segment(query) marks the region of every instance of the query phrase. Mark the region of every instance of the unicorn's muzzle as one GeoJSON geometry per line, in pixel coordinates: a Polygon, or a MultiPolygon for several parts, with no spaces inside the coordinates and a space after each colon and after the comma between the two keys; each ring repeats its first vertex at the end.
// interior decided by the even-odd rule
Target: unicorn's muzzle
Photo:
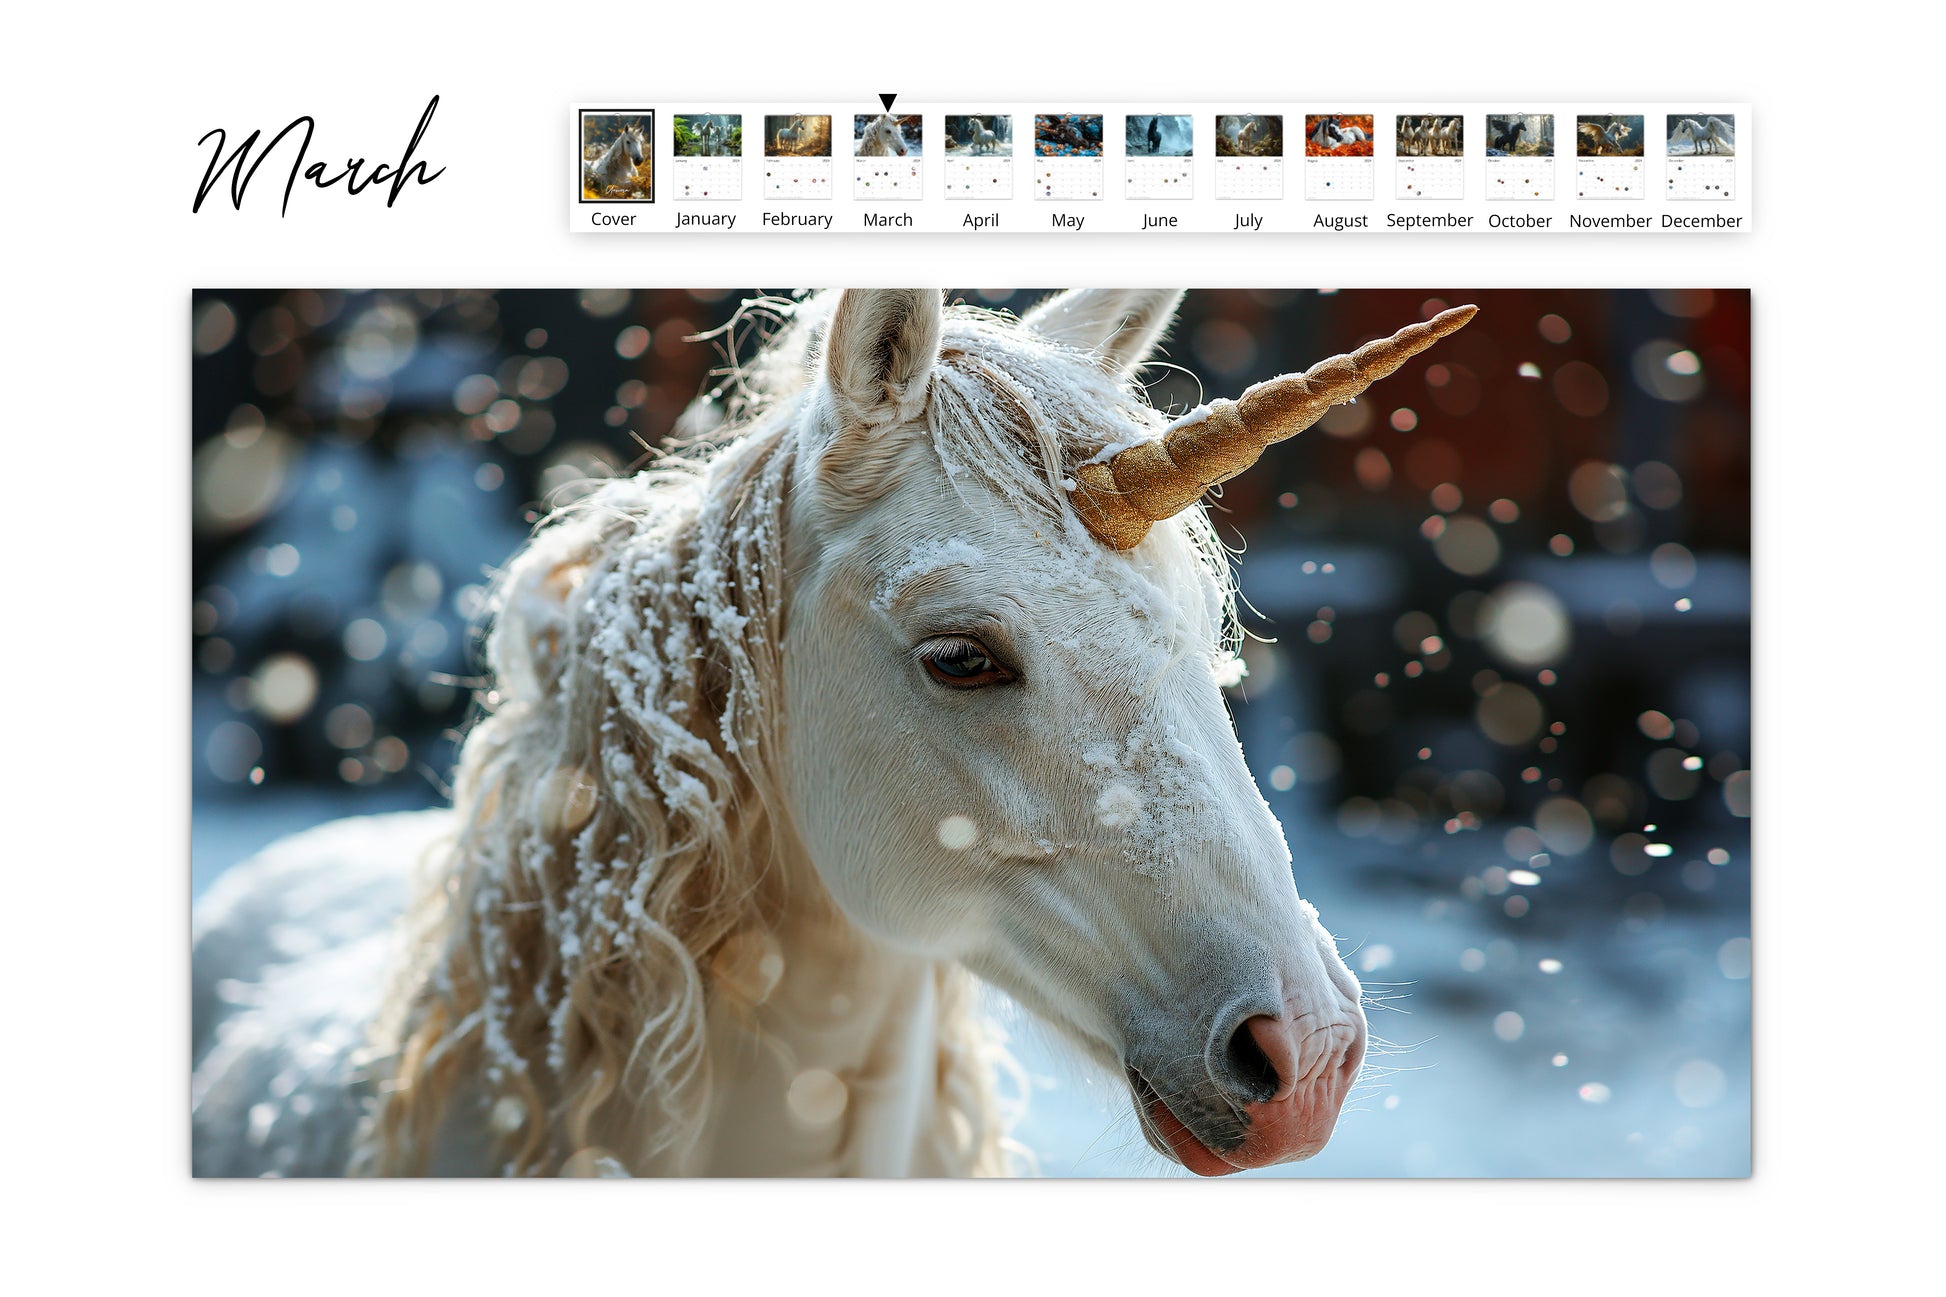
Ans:
{"type": "Polygon", "coordinates": [[[1213,1176],[1309,1158],[1324,1149],[1365,1057],[1366,1029],[1362,1012],[1353,1005],[1322,1014],[1288,1003],[1277,1013],[1251,1013],[1218,1027],[1202,1057],[1164,1063],[1146,1070],[1136,1061],[1126,1071],[1149,1143],[1198,1175],[1213,1176]]]}

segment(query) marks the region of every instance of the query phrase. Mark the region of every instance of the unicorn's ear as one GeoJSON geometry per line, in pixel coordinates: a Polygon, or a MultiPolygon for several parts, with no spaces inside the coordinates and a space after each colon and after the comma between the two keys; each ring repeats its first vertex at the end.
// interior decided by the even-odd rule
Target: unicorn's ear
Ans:
{"type": "Polygon", "coordinates": [[[1131,290],[1073,289],[1050,297],[1028,312],[1021,324],[1045,337],[1097,355],[1109,369],[1130,373],[1146,362],[1172,323],[1183,295],[1183,290],[1131,290]]]}
{"type": "Polygon", "coordinates": [[[940,349],[943,321],[942,294],[936,290],[852,290],[840,293],[824,342],[824,369],[839,418],[847,428],[875,428],[904,422],[923,410],[930,377],[940,349]]]}

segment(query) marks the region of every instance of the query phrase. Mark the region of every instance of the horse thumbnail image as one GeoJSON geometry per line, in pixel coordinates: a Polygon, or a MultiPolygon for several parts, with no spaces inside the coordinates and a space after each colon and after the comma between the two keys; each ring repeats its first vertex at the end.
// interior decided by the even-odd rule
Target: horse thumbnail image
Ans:
{"type": "Polygon", "coordinates": [[[1464,155],[1464,120],[1462,115],[1399,115],[1396,120],[1396,152],[1398,157],[1457,157],[1464,155]]]}
{"type": "Polygon", "coordinates": [[[921,157],[923,117],[919,114],[887,114],[857,114],[854,120],[854,157],[921,157]]]}
{"type": "Polygon", "coordinates": [[[1037,157],[1100,157],[1104,155],[1103,118],[1101,114],[1066,113],[1062,114],[1037,114],[1035,118],[1034,150],[1037,157]]]}
{"type": "Polygon", "coordinates": [[[583,201],[653,201],[653,113],[583,113],[580,118],[582,158],[579,193],[583,201]]]}
{"type": "Polygon", "coordinates": [[[1644,117],[1638,115],[1581,115],[1577,121],[1576,156],[1581,157],[1642,157],[1645,153],[1644,117]]]}
{"type": "Polygon", "coordinates": [[[1131,115],[1125,118],[1125,146],[1129,157],[1188,157],[1193,155],[1193,119],[1187,115],[1131,115]]]}
{"type": "Polygon", "coordinates": [[[769,115],[765,117],[764,153],[766,157],[832,157],[831,116],[796,114],[791,115],[769,115]]]}
{"type": "Polygon", "coordinates": [[[1281,115],[1250,115],[1235,114],[1217,116],[1215,151],[1218,157],[1281,157],[1283,153],[1283,119],[1281,115]]]}
{"type": "Polygon", "coordinates": [[[742,114],[678,114],[673,117],[674,153],[676,157],[741,157],[742,151],[742,114]]]}
{"type": "Polygon", "coordinates": [[[1369,114],[1339,114],[1307,115],[1305,119],[1306,156],[1373,157],[1374,116],[1369,114]]]}
{"type": "Polygon", "coordinates": [[[1667,119],[1667,153],[1671,156],[1735,156],[1735,119],[1733,115],[1716,116],[1704,112],[1686,115],[1670,114],[1667,119]]]}
{"type": "Polygon", "coordinates": [[[1554,153],[1554,120],[1552,114],[1493,114],[1486,117],[1486,157],[1552,157],[1554,153]]]}
{"type": "Polygon", "coordinates": [[[945,119],[945,151],[949,158],[988,156],[1012,157],[1012,119],[1010,115],[947,115],[945,119]]]}

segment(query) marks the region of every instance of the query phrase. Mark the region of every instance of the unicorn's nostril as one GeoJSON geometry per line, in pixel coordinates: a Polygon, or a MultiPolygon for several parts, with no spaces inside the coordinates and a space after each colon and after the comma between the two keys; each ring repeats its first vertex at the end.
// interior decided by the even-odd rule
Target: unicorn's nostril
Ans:
{"type": "Polygon", "coordinates": [[[1261,1021],[1276,1026],[1276,1021],[1261,1014],[1238,1024],[1225,1046],[1224,1057],[1226,1068],[1246,1102],[1263,1102],[1273,1097],[1280,1090],[1282,1082],[1277,1065],[1265,1050],[1259,1038],[1259,1029],[1252,1025],[1261,1021]]]}

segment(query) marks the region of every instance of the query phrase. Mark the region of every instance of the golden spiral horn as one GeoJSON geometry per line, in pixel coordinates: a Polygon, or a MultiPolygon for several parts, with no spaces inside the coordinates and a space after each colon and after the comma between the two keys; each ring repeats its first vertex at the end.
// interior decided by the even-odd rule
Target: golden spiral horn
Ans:
{"type": "Polygon", "coordinates": [[[1333,406],[1347,402],[1474,318],[1478,306],[1463,305],[1317,364],[1299,374],[1284,375],[1247,389],[1239,400],[1220,399],[1176,420],[1156,439],[1126,447],[1109,458],[1085,462],[1075,470],[1072,497],[1077,513],[1095,536],[1115,550],[1128,550],[1138,545],[1152,523],[1171,517],[1195,503],[1209,488],[1239,474],[1255,462],[1266,447],[1309,428],[1333,406]]]}

